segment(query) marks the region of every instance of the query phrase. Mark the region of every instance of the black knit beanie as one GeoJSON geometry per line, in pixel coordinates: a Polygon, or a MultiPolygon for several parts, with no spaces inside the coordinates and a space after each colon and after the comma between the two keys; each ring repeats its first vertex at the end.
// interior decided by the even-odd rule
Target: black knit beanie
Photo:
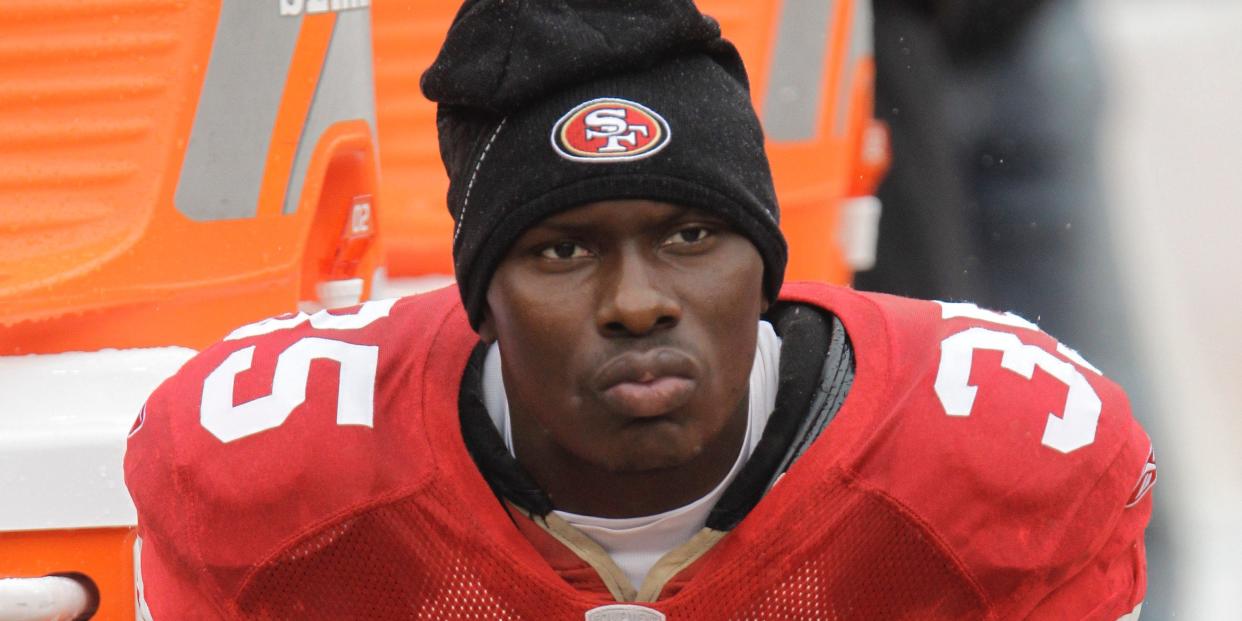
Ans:
{"type": "Polygon", "coordinates": [[[555,213],[596,201],[627,199],[655,200],[701,209],[727,220],[754,243],[765,264],[764,293],[775,300],[784,275],[787,248],[778,226],[779,213],[759,122],[750,101],[746,71],[733,45],[721,38],[718,23],[698,12],[691,0],[467,0],[457,15],[437,59],[421,78],[423,93],[438,104],[437,120],[441,155],[449,176],[448,205],[456,223],[453,250],[457,282],[472,326],[479,327],[492,274],[513,243],[528,228],[555,213]]]}

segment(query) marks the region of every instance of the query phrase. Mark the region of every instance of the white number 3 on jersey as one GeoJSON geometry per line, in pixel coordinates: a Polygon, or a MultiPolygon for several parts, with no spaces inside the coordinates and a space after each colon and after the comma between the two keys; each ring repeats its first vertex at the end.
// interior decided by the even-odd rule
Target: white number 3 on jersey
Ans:
{"type": "MultiPolygon", "coordinates": [[[[947,337],[941,344],[941,355],[934,388],[946,414],[950,416],[970,416],[978,388],[969,384],[975,350],[991,350],[1002,352],[1001,366],[1029,380],[1036,366],[1066,385],[1069,389],[1061,415],[1049,412],[1041,443],[1065,454],[1093,443],[1102,406],[1101,400],[1076,366],[1039,347],[1023,343],[1016,334],[979,327],[973,327],[947,337]]],[[[1036,326],[1012,314],[1001,314],[979,308],[972,304],[938,302],[942,308],[942,318],[967,317],[995,324],[1025,329],[1038,330],[1036,326]]],[[[1058,352],[1094,373],[1100,373],[1071,349],[1058,345],[1058,352]]]]}

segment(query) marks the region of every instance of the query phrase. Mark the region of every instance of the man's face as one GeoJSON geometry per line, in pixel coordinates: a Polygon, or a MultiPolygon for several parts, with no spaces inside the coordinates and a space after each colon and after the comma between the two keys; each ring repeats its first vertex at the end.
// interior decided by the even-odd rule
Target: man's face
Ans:
{"type": "Polygon", "coordinates": [[[592,203],[551,217],[523,233],[500,264],[488,289],[486,315],[480,330],[485,339],[499,339],[505,384],[515,424],[535,424],[551,443],[578,459],[611,472],[638,472],[685,465],[722,438],[721,432],[731,417],[743,416],[755,346],[757,321],[766,307],[762,292],[763,263],[753,244],[719,219],[699,210],[653,201],[627,200],[592,203]]]}

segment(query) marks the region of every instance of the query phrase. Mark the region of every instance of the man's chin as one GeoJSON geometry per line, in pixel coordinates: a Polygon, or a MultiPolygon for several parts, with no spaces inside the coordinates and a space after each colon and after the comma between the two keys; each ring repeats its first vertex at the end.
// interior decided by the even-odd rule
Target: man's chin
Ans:
{"type": "Polygon", "coordinates": [[[635,460],[631,461],[621,460],[599,464],[604,470],[614,474],[643,475],[655,474],[681,466],[690,461],[690,458],[682,458],[652,459],[646,456],[642,461],[635,460]]]}
{"type": "Polygon", "coordinates": [[[675,443],[665,442],[655,446],[643,443],[626,444],[611,451],[601,460],[598,455],[592,460],[602,469],[614,474],[624,474],[643,475],[652,474],[686,465],[694,459],[700,451],[690,447],[680,447],[675,443]]]}

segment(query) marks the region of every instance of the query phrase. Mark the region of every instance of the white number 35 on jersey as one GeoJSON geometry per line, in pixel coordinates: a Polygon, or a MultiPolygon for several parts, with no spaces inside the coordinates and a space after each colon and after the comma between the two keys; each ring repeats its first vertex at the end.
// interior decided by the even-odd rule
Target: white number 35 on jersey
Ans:
{"type": "MultiPolygon", "coordinates": [[[[935,384],[935,391],[947,415],[963,417],[971,415],[978,387],[969,384],[975,350],[990,350],[1002,352],[1001,367],[1030,380],[1036,366],[1069,387],[1062,413],[1048,413],[1041,444],[1066,454],[1094,442],[1102,404],[1100,398],[1076,366],[1040,347],[1023,343],[1015,333],[979,327],[972,327],[945,338],[941,344],[941,354],[935,384]]],[[[942,308],[942,319],[970,318],[997,325],[1037,331],[1037,326],[1013,314],[1003,314],[981,309],[973,304],[937,302],[942,308]]],[[[1057,352],[1079,366],[1097,374],[1101,373],[1073,350],[1058,343],[1057,352]]]]}

